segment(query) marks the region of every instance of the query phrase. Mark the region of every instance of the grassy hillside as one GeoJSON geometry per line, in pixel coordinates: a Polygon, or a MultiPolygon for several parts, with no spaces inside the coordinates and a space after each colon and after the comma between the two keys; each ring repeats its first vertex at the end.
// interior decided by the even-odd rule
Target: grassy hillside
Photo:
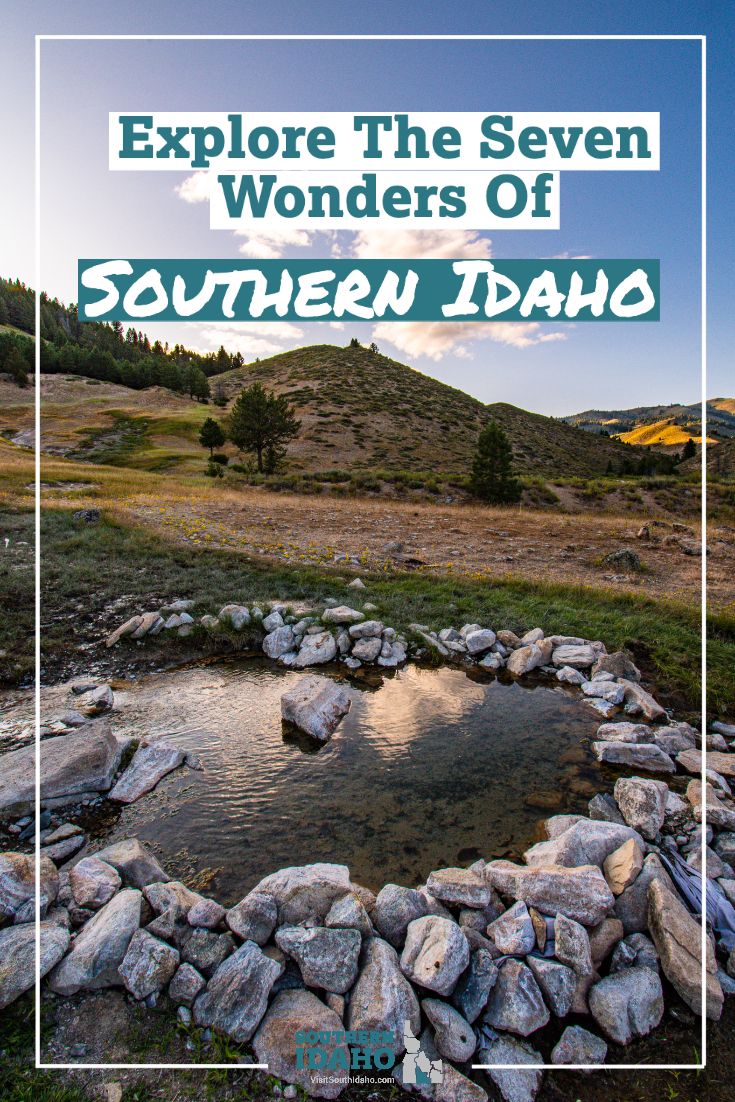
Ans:
{"type": "MultiPolygon", "coordinates": [[[[669,446],[683,444],[690,435],[697,441],[701,440],[702,424],[700,403],[695,403],[688,405],[666,405],[637,407],[625,410],[589,410],[563,418],[566,422],[594,433],[604,431],[612,435],[618,435],[632,443],[663,443],[669,446]],[[675,438],[671,429],[665,434],[671,439],[657,440],[657,426],[663,429],[678,427],[681,431],[680,437],[675,438]],[[639,431],[652,431],[650,440],[628,439],[626,434],[639,431]]],[[[707,403],[708,433],[723,438],[735,437],[735,398],[712,398],[707,403]]]]}
{"type": "MultiPolygon", "coordinates": [[[[701,444],[702,440],[700,423],[700,432],[695,431],[691,432],[679,424],[672,418],[641,424],[630,430],[619,435],[620,440],[628,444],[660,446],[678,448],[686,444],[687,440],[691,438],[697,444],[701,444]]],[[[708,436],[706,441],[713,444],[717,442],[715,438],[708,436]]]]}
{"type": "Polygon", "coordinates": [[[230,403],[243,388],[256,380],[290,399],[303,423],[301,433],[288,450],[293,467],[307,471],[341,468],[364,470],[379,468],[466,474],[482,424],[495,417],[511,435],[518,470],[522,473],[551,476],[592,477],[606,473],[609,461],[616,466],[633,451],[619,442],[594,436],[567,424],[502,403],[486,405],[462,392],[387,357],[362,348],[317,345],[293,350],[221,375],[218,381],[230,403]]]}

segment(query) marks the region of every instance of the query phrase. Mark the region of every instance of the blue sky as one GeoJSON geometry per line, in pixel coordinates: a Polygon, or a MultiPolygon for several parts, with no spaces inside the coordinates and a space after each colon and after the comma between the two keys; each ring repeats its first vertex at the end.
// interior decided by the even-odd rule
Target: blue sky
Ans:
{"type": "MultiPolygon", "coordinates": [[[[248,239],[208,228],[208,204],[187,201],[186,174],[109,173],[106,164],[107,112],[114,109],[243,110],[660,110],[662,169],[660,173],[565,173],[561,185],[561,230],[544,232],[502,231],[480,236],[453,231],[452,255],[659,257],[662,263],[662,319],[660,323],[464,327],[350,326],[342,332],[320,326],[246,328],[243,332],[193,325],[149,326],[153,334],[203,348],[240,345],[246,358],[302,343],[376,338],[383,351],[487,401],[501,400],[550,414],[699,398],[699,151],[700,145],[699,42],[419,42],[415,43],[44,43],[42,71],[42,287],[67,300],[75,297],[76,257],[113,255],[221,257],[279,253],[286,256],[383,255],[426,255],[449,244],[437,237],[384,239],[348,234],[290,242],[248,239]]],[[[2,46],[14,96],[4,96],[6,145],[15,148],[14,169],[2,175],[3,273],[34,281],[32,203],[33,33],[589,33],[709,34],[710,166],[710,395],[732,394],[732,306],[725,288],[733,260],[728,199],[733,153],[728,149],[733,33],[729,5],[675,3],[640,5],[598,3],[530,4],[465,3],[439,13],[430,2],[374,3],[368,8],[343,2],[238,3],[174,4],[165,1],[154,6],[123,2],[111,13],[89,3],[10,5],[16,16],[2,46]]]]}

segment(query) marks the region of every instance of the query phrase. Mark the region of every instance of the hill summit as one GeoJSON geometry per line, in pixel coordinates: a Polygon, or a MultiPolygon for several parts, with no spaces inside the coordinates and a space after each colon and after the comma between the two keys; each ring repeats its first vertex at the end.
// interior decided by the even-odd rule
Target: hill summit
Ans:
{"type": "Polygon", "coordinates": [[[298,438],[289,447],[290,464],[307,472],[334,469],[386,469],[439,472],[461,475],[467,473],[481,427],[495,418],[511,436],[517,470],[526,475],[595,477],[644,452],[568,424],[503,403],[485,404],[461,391],[366,347],[315,345],[291,350],[223,374],[214,382],[213,393],[231,402],[243,388],[257,381],[277,393],[286,395],[303,423],[298,438]]]}

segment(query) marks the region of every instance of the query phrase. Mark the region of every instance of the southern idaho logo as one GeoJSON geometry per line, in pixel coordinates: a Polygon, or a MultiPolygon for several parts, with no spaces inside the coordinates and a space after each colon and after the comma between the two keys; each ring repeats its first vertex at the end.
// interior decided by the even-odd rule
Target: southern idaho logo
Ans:
{"type": "Polygon", "coordinates": [[[440,1084],[443,1079],[443,1067],[441,1059],[431,1060],[421,1048],[420,1042],[413,1033],[409,1021],[405,1020],[404,1025],[403,1038],[406,1054],[401,1066],[402,1080],[405,1085],[426,1086],[440,1084]]]}

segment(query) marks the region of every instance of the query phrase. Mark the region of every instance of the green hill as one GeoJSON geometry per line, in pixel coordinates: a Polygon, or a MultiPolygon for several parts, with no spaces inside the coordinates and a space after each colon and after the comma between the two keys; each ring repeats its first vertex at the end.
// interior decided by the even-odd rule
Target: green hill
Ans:
{"type": "Polygon", "coordinates": [[[634,448],[559,421],[503,403],[484,404],[469,395],[367,348],[318,345],[295,349],[220,375],[212,388],[231,403],[242,388],[256,381],[289,398],[303,423],[299,437],[289,447],[290,466],[307,472],[333,469],[367,470],[376,468],[463,474],[468,471],[479,431],[485,422],[495,417],[511,435],[517,468],[522,473],[553,477],[595,477],[645,453],[643,449],[634,448]]]}

